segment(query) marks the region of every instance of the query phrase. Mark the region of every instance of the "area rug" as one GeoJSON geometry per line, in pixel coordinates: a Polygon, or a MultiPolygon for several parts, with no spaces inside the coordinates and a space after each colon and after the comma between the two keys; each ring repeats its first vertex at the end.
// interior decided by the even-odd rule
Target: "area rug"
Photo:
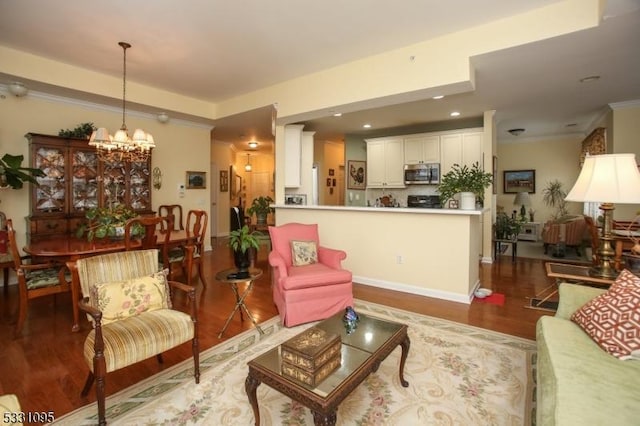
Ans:
{"type": "Polygon", "coordinates": [[[473,302],[492,304],[500,306],[503,306],[505,302],[505,295],[500,293],[492,293],[492,294],[483,298],[474,298],[473,302]]]}
{"type": "MultiPolygon", "coordinates": [[[[407,389],[399,384],[398,372],[401,349],[397,348],[340,406],[337,415],[337,425],[469,425],[531,425],[535,418],[534,389],[536,346],[533,341],[357,300],[355,310],[366,314],[407,324],[411,344],[405,370],[405,378],[410,383],[407,389]]],[[[248,361],[306,329],[310,324],[287,329],[282,327],[277,317],[263,323],[265,335],[261,336],[253,329],[201,353],[201,383],[195,386],[192,375],[192,361],[188,360],[107,398],[107,419],[110,425],[249,425],[254,423],[252,410],[244,390],[248,361]]],[[[257,392],[262,425],[313,425],[313,418],[309,410],[262,383],[257,392]]],[[[60,425],[83,425],[96,423],[96,404],[91,404],[66,415],[55,421],[60,425]]]]}
{"type": "MultiPolygon", "coordinates": [[[[536,242],[526,241],[518,241],[517,246],[517,257],[526,258],[544,259],[548,261],[557,262],[586,263],[591,263],[591,247],[584,247],[580,251],[580,256],[578,256],[573,248],[566,249],[565,256],[561,258],[552,256],[552,247],[549,247],[548,254],[544,253],[543,241],[536,242]]],[[[511,257],[511,245],[505,245],[502,247],[507,247],[507,251],[502,255],[511,257]]]]}

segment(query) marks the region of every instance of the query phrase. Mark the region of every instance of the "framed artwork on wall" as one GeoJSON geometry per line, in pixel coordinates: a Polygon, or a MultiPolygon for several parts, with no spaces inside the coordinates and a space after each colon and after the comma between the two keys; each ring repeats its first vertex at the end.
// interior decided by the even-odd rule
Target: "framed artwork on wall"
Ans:
{"type": "Polygon", "coordinates": [[[202,171],[187,171],[186,173],[187,189],[206,189],[206,172],[202,171]]]}
{"type": "Polygon", "coordinates": [[[220,192],[226,192],[229,190],[228,171],[224,170],[220,170],[220,192]]]}
{"type": "Polygon", "coordinates": [[[515,193],[522,192],[535,193],[535,170],[505,170],[503,178],[504,178],[504,193],[515,193]]]}
{"type": "Polygon", "coordinates": [[[348,160],[348,166],[347,189],[364,190],[366,187],[366,161],[348,160]]]}

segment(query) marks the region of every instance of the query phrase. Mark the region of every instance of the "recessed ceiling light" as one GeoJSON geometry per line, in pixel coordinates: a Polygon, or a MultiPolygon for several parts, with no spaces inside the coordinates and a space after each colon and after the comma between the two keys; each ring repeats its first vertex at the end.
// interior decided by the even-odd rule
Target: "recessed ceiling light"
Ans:
{"type": "Polygon", "coordinates": [[[437,96],[433,96],[432,99],[438,100],[444,98],[444,95],[435,95],[437,96]]]}
{"type": "Polygon", "coordinates": [[[333,114],[334,117],[338,117],[342,116],[342,113],[338,112],[337,112],[333,114]]]}
{"type": "Polygon", "coordinates": [[[455,117],[460,116],[460,112],[456,111],[454,111],[450,113],[451,118],[452,117],[455,117]]]}
{"type": "Polygon", "coordinates": [[[579,81],[582,83],[591,82],[596,81],[600,79],[600,76],[598,75],[592,75],[594,76],[590,76],[582,78],[579,81]]]}
{"type": "Polygon", "coordinates": [[[369,123],[365,124],[364,123],[363,128],[370,128],[372,127],[371,124],[367,124],[369,123]]]}

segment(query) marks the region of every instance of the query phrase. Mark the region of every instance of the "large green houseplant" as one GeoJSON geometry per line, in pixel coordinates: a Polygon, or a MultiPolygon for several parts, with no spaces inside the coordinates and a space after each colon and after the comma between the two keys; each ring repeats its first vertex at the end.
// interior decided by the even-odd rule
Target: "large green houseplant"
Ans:
{"type": "Polygon", "coordinates": [[[512,217],[501,211],[496,214],[496,221],[494,226],[495,238],[498,239],[506,239],[515,240],[522,229],[522,227],[526,222],[526,218],[519,215],[516,215],[512,217]]]}
{"type": "Polygon", "coordinates": [[[262,225],[266,224],[268,214],[275,211],[275,209],[269,206],[275,201],[269,196],[259,196],[261,197],[254,198],[251,205],[246,211],[251,215],[256,214],[257,223],[262,225]]]}
{"type": "Polygon", "coordinates": [[[259,242],[258,237],[262,234],[258,231],[251,231],[247,225],[244,226],[236,230],[230,232],[229,237],[229,245],[234,253],[234,262],[239,271],[243,272],[248,270],[250,263],[250,249],[259,250],[259,242]]]}
{"type": "Polygon", "coordinates": [[[493,178],[493,174],[481,170],[477,161],[471,167],[454,164],[449,172],[445,173],[442,177],[438,189],[443,206],[458,193],[469,192],[474,194],[476,198],[483,200],[485,189],[491,185],[493,178]]]}
{"type": "MultiPolygon", "coordinates": [[[[136,212],[122,205],[117,205],[113,207],[103,207],[93,208],[86,211],[85,216],[88,222],[80,225],[76,232],[76,236],[80,238],[86,235],[88,242],[96,238],[100,239],[105,238],[110,238],[115,239],[124,237],[124,226],[127,220],[131,219],[137,216],[136,212]]],[[[139,224],[134,224],[131,230],[131,236],[142,236],[144,233],[144,227],[139,224]]]]}
{"type": "Polygon", "coordinates": [[[21,167],[21,164],[24,159],[24,155],[13,156],[15,155],[5,154],[0,161],[0,187],[4,188],[9,187],[16,189],[22,188],[24,182],[30,182],[36,185],[38,185],[37,177],[44,177],[45,173],[41,170],[35,168],[21,167]]]}
{"type": "Polygon", "coordinates": [[[567,194],[563,187],[563,183],[556,179],[555,180],[549,181],[542,192],[543,196],[543,202],[549,207],[556,209],[556,210],[552,217],[552,220],[559,221],[568,216],[568,212],[565,199],[567,194]]]}

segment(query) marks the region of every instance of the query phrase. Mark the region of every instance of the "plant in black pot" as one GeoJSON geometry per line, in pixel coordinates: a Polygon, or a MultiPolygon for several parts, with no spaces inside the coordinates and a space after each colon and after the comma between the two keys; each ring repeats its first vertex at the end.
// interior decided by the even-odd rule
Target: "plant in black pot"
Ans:
{"type": "Polygon", "coordinates": [[[495,236],[496,239],[507,240],[513,240],[517,239],[517,235],[521,232],[523,226],[527,219],[523,218],[518,215],[512,217],[503,212],[498,212],[496,215],[496,221],[494,226],[495,236]]]}
{"type": "Polygon", "coordinates": [[[259,250],[259,242],[258,237],[262,234],[258,231],[251,232],[248,226],[244,225],[243,227],[230,232],[229,236],[229,245],[234,252],[234,264],[240,273],[247,273],[251,263],[250,254],[252,249],[259,250]]]}
{"type": "Polygon", "coordinates": [[[262,225],[266,225],[267,219],[268,214],[275,211],[275,209],[269,206],[275,201],[269,196],[259,196],[261,197],[254,198],[251,205],[246,211],[251,215],[256,214],[257,224],[262,225]]]}

